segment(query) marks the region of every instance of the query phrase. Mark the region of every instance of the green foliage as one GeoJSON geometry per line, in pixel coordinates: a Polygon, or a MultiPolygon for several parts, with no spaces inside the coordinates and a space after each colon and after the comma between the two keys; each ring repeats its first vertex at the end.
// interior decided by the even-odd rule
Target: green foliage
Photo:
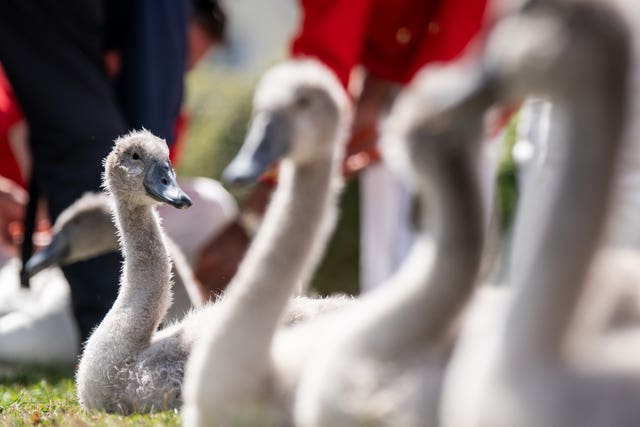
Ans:
{"type": "MultiPolygon", "coordinates": [[[[182,153],[182,157],[179,167],[179,174],[185,176],[203,176],[219,179],[224,168],[233,158],[242,144],[251,112],[251,101],[255,79],[243,74],[238,74],[226,68],[203,65],[189,73],[186,84],[187,90],[186,106],[190,117],[187,141],[182,153]]],[[[235,189],[230,189],[234,195],[241,198],[242,192],[235,189]]]]}
{"type": "Polygon", "coordinates": [[[517,116],[510,121],[507,127],[501,147],[498,171],[496,179],[496,208],[500,226],[500,229],[504,231],[510,227],[515,215],[518,198],[517,171],[513,156],[513,147],[516,141],[517,116]]]}
{"type": "Polygon", "coordinates": [[[326,252],[324,259],[314,277],[312,287],[323,295],[328,295],[333,293],[342,292],[354,295],[358,294],[359,290],[359,194],[358,181],[354,180],[346,186],[340,204],[341,210],[338,224],[326,252]]]}

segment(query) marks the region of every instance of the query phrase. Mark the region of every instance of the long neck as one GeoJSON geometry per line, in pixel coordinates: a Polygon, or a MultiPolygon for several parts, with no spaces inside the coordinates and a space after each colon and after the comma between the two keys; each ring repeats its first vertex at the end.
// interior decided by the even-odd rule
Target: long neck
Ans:
{"type": "Polygon", "coordinates": [[[103,323],[117,329],[124,341],[143,347],[150,341],[167,309],[170,297],[170,272],[171,264],[165,245],[163,236],[156,213],[152,207],[133,206],[121,201],[116,203],[116,221],[120,232],[124,263],[119,294],[113,307],[108,314],[103,323]]]}
{"type": "Polygon", "coordinates": [[[539,360],[560,359],[568,329],[584,285],[588,267],[598,244],[606,217],[610,191],[625,112],[624,90],[626,75],[614,75],[608,84],[590,85],[569,100],[555,105],[567,112],[568,151],[565,164],[544,218],[540,223],[545,225],[536,233],[531,233],[531,257],[523,262],[512,281],[516,292],[514,303],[507,319],[505,335],[507,361],[518,370],[521,364],[539,360]]]}
{"type": "MultiPolygon", "coordinates": [[[[239,268],[238,272],[228,287],[216,324],[217,334],[212,346],[217,345],[216,341],[226,346],[236,343],[242,347],[242,353],[247,354],[263,355],[269,349],[272,336],[291,295],[297,286],[308,281],[320,258],[334,222],[339,183],[337,168],[340,163],[337,159],[327,159],[304,167],[297,167],[289,160],[283,161],[280,167],[279,183],[259,231],[239,268]],[[232,338],[250,335],[252,339],[240,341],[232,338]]],[[[234,349],[226,348],[228,354],[235,354],[234,349]]]]}
{"type": "Polygon", "coordinates": [[[443,141],[438,152],[432,153],[427,167],[420,171],[419,196],[425,216],[422,220],[423,228],[431,222],[433,233],[425,229],[421,230],[407,259],[397,274],[380,292],[376,304],[384,309],[373,308],[379,312],[372,315],[374,319],[366,321],[368,329],[375,331],[374,335],[367,333],[361,334],[362,339],[368,342],[369,350],[377,352],[381,355],[397,353],[401,348],[418,343],[433,343],[445,334],[448,328],[460,312],[472,291],[479,265],[483,242],[482,208],[476,168],[477,159],[474,146],[456,141],[443,141]],[[375,335],[375,340],[367,339],[375,335]]]}

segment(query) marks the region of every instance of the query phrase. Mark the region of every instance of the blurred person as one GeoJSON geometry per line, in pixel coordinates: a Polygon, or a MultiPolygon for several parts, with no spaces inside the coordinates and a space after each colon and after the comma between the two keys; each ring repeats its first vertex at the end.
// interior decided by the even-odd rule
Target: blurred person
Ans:
{"type": "Polygon", "coordinates": [[[27,137],[27,126],[14,93],[7,79],[1,64],[0,65],[0,175],[11,180],[22,188],[26,188],[26,184],[30,173],[30,166],[29,151],[27,137]]]}
{"type": "MultiPolygon", "coordinates": [[[[347,178],[361,173],[361,289],[365,290],[376,286],[392,274],[403,259],[411,243],[413,232],[410,224],[411,202],[408,191],[388,170],[380,160],[376,145],[378,133],[377,127],[401,87],[410,81],[417,71],[427,64],[452,60],[458,57],[484,26],[487,0],[403,0],[392,2],[381,0],[299,0],[303,19],[291,45],[291,56],[296,57],[312,56],[331,68],[345,87],[354,96],[355,112],[351,140],[347,149],[344,171],[347,178]],[[357,68],[362,78],[358,80],[357,68]]],[[[230,263],[241,258],[243,248],[258,225],[274,181],[272,176],[266,176],[255,188],[245,202],[236,221],[204,250],[196,270],[198,278],[218,293],[236,271],[230,263]],[[219,280],[210,279],[217,270],[219,280]]]]}
{"type": "Polygon", "coordinates": [[[226,23],[227,19],[218,1],[216,0],[192,0],[192,11],[187,30],[188,40],[188,48],[187,65],[188,69],[192,69],[209,54],[220,46],[224,44],[226,23]]]}
{"type": "MultiPolygon", "coordinates": [[[[4,361],[40,361],[46,363],[67,365],[75,363],[81,342],[92,328],[84,327],[84,338],[79,336],[72,310],[73,297],[70,288],[57,270],[44,272],[33,279],[31,290],[20,289],[17,274],[19,263],[15,258],[0,270],[3,280],[0,284],[0,339],[4,361]]],[[[180,156],[180,140],[184,140],[187,121],[182,117],[174,117],[181,100],[186,54],[179,39],[185,39],[184,30],[167,31],[169,38],[147,31],[142,32],[160,44],[150,43],[142,57],[156,58],[152,61],[135,58],[137,65],[125,67],[126,57],[118,46],[127,46],[125,41],[105,42],[103,57],[106,76],[113,91],[127,70],[146,67],[145,75],[159,74],[154,69],[162,69],[162,75],[155,77],[154,101],[156,114],[160,109],[161,114],[147,115],[148,111],[142,111],[137,115],[140,125],[159,133],[164,131],[171,148],[172,161],[176,164],[180,156]],[[165,56],[148,53],[153,49],[164,49],[163,43],[171,45],[173,49],[165,49],[165,56]]],[[[197,206],[180,216],[175,209],[158,209],[168,235],[179,244],[188,261],[192,262],[202,241],[219,230],[235,213],[236,205],[231,195],[216,182],[205,178],[195,178],[180,182],[197,206]]],[[[0,95],[0,123],[9,125],[7,147],[0,152],[0,175],[7,174],[24,186],[29,178],[29,150],[26,131],[26,122],[22,117],[8,81],[4,81],[0,95]]],[[[12,181],[0,178],[0,227],[9,234],[2,239],[9,243],[11,251],[6,254],[7,261],[19,251],[20,236],[27,197],[26,191],[12,181]]],[[[167,8],[177,7],[184,11],[186,2],[171,2],[167,4],[156,2],[141,2],[118,10],[114,0],[108,4],[114,9],[106,15],[116,28],[107,27],[111,33],[124,34],[122,26],[131,25],[134,19],[122,10],[137,10],[138,20],[149,20],[152,15],[141,12],[142,5],[164,9],[154,20],[155,24],[147,22],[144,26],[165,30],[169,25],[181,26],[185,15],[172,13],[167,8]]],[[[124,91],[122,95],[133,97],[145,97],[145,87],[135,91],[124,91]]],[[[134,120],[124,112],[124,117],[128,128],[134,127],[134,120]]],[[[44,240],[37,238],[47,233],[36,233],[33,238],[34,244],[44,240]]],[[[91,284],[81,284],[89,292],[93,290],[91,284]]],[[[139,37],[134,31],[130,31],[128,37],[139,37]]],[[[95,313],[96,322],[101,320],[101,313],[95,313]]],[[[141,108],[146,108],[146,103],[136,103],[141,108]]],[[[114,263],[115,270],[119,272],[120,264],[114,263]]],[[[118,108],[122,109],[121,101],[118,97],[118,108]]],[[[111,308],[105,301],[105,309],[111,308]]],[[[193,41],[188,38],[189,47],[193,41]]]]}
{"type": "Polygon", "coordinates": [[[301,0],[304,12],[302,27],[292,45],[292,56],[312,56],[318,58],[333,70],[346,88],[350,88],[356,98],[352,140],[348,148],[345,168],[349,174],[360,172],[361,216],[361,289],[366,291],[380,284],[394,272],[404,259],[412,242],[413,232],[411,221],[412,202],[409,189],[394,176],[383,162],[377,162],[379,155],[376,148],[378,125],[388,110],[400,88],[409,82],[422,67],[430,63],[451,61],[459,57],[470,42],[483,28],[487,0],[464,1],[460,0],[405,0],[394,2],[379,0],[366,0],[321,2],[313,0],[301,0]],[[364,75],[364,80],[359,91],[353,88],[353,70],[359,65],[364,75]]]}
{"type": "MultiPolygon", "coordinates": [[[[28,199],[27,186],[31,170],[31,164],[28,140],[28,127],[25,121],[13,91],[0,64],[0,181],[0,190],[3,201],[4,209],[0,214],[3,218],[0,222],[0,268],[10,259],[19,254],[23,237],[23,220],[28,199]]],[[[39,203],[36,211],[34,241],[39,244],[48,244],[48,237],[49,223],[44,204],[39,203]]]]}
{"type": "MultiPolygon", "coordinates": [[[[92,0],[81,2],[42,2],[34,0],[8,0],[0,4],[0,58],[22,108],[30,130],[29,141],[32,161],[31,194],[39,193],[46,199],[49,216],[54,220],[63,209],[87,191],[99,191],[101,187],[102,160],[111,149],[114,139],[131,128],[143,125],[171,141],[175,119],[172,112],[165,112],[165,98],[160,93],[171,91],[169,98],[182,98],[182,74],[186,63],[185,30],[187,13],[173,13],[171,9],[189,10],[183,2],[136,2],[126,5],[136,12],[131,16],[122,14],[123,19],[138,18],[129,25],[129,43],[121,43],[121,56],[111,61],[105,56],[107,13],[107,2],[92,0]],[[176,88],[167,77],[175,66],[178,70],[179,81],[176,88]],[[178,22],[173,26],[154,27],[153,19],[178,22]],[[107,72],[119,72],[116,92],[107,72]],[[178,60],[161,61],[167,52],[178,52],[178,60]],[[119,101],[116,93],[132,95],[128,101],[119,101]]],[[[84,341],[112,304],[117,292],[121,260],[119,254],[110,254],[85,262],[65,267],[63,271],[70,285],[74,316],[84,341]]]]}
{"type": "MultiPolygon", "coordinates": [[[[225,18],[214,0],[135,0],[110,0],[107,4],[107,48],[118,101],[130,129],[146,128],[169,143],[171,160],[174,167],[179,167],[189,125],[189,113],[183,106],[184,84],[185,73],[201,61],[223,41],[225,18]]],[[[159,206],[158,211],[163,218],[167,233],[183,251],[188,261],[192,264],[206,239],[218,233],[236,212],[237,207],[231,195],[217,181],[201,177],[195,179],[179,178],[180,185],[193,200],[194,206],[185,213],[166,206],[159,206]]]]}
{"type": "Polygon", "coordinates": [[[174,145],[179,138],[178,132],[181,124],[177,119],[181,109],[184,91],[184,77],[187,66],[187,52],[188,48],[187,29],[191,15],[191,3],[187,0],[111,0],[103,2],[105,18],[104,54],[106,66],[115,91],[117,102],[129,129],[146,128],[157,136],[166,140],[172,151],[172,161],[176,161],[177,149],[174,145]]]}
{"type": "MultiPolygon", "coordinates": [[[[126,125],[118,107],[105,71],[103,60],[102,29],[104,19],[100,2],[96,0],[73,4],[67,2],[53,3],[21,0],[2,2],[0,6],[0,58],[30,126],[30,146],[33,162],[31,188],[38,188],[47,201],[49,215],[54,219],[66,207],[85,192],[100,190],[101,161],[108,153],[114,138],[126,131],[126,125]]],[[[63,269],[71,287],[74,312],[81,334],[85,338],[104,315],[116,297],[120,256],[108,255],[85,263],[80,263],[63,269]]]]}
{"type": "Polygon", "coordinates": [[[3,266],[10,257],[17,255],[17,248],[10,229],[11,225],[21,221],[24,215],[26,205],[28,198],[27,192],[21,187],[11,180],[5,177],[0,175],[0,267],[3,266]]]}
{"type": "Polygon", "coordinates": [[[21,156],[15,154],[22,148],[25,125],[23,118],[12,90],[0,65],[0,266],[4,265],[8,258],[16,255],[18,249],[10,231],[11,226],[21,221],[23,217],[28,196],[25,189],[26,185],[26,177],[22,172],[27,165],[20,166],[18,160],[21,156]]]}
{"type": "MultiPolygon", "coordinates": [[[[237,215],[237,203],[231,194],[218,182],[212,179],[203,177],[189,178],[180,177],[179,184],[191,198],[194,204],[188,211],[182,212],[167,205],[158,206],[158,210],[164,221],[164,225],[168,235],[178,244],[190,264],[194,266],[202,248],[206,241],[217,235],[237,215]]],[[[190,71],[219,52],[225,40],[226,17],[217,0],[190,0],[191,10],[186,32],[187,44],[186,71],[190,71]]],[[[172,148],[172,161],[175,165],[179,161],[190,122],[190,111],[183,105],[176,123],[176,142],[172,148]]],[[[201,289],[202,297],[207,298],[212,297],[206,289],[201,289]]]]}

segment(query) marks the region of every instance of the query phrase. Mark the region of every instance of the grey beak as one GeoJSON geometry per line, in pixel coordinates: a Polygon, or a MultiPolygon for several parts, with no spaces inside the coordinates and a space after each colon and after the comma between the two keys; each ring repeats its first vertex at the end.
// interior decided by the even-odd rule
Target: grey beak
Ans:
{"type": "Polygon", "coordinates": [[[253,182],[273,164],[282,158],[290,150],[290,129],[287,121],[282,115],[263,113],[255,116],[251,124],[249,132],[238,154],[224,170],[222,177],[225,182],[239,184],[253,182]]]}
{"type": "Polygon", "coordinates": [[[65,265],[65,259],[70,251],[70,246],[66,235],[61,234],[57,234],[48,246],[39,251],[30,258],[25,265],[24,269],[24,273],[30,278],[44,269],[53,265],[65,265]]]}
{"type": "Polygon", "coordinates": [[[162,163],[158,162],[154,162],[146,173],[143,183],[144,187],[149,195],[158,201],[166,203],[180,209],[185,209],[191,206],[192,202],[190,199],[179,186],[172,168],[169,162],[162,163]]]}

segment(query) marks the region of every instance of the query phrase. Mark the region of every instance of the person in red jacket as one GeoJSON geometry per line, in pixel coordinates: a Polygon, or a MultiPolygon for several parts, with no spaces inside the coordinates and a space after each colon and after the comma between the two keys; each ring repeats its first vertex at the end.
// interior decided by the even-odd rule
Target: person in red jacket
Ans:
{"type": "Polygon", "coordinates": [[[10,225],[20,223],[24,214],[27,199],[25,174],[26,164],[21,165],[18,160],[21,156],[15,151],[27,148],[21,145],[26,144],[24,120],[12,90],[1,66],[0,67],[0,265],[10,257],[17,253],[18,248],[10,232],[10,225]]]}
{"type": "Polygon", "coordinates": [[[396,0],[392,2],[384,0],[301,0],[304,14],[301,29],[291,46],[292,56],[306,55],[317,58],[334,71],[342,83],[347,88],[353,67],[361,64],[369,73],[379,79],[403,84],[408,83],[419,69],[427,63],[452,60],[459,56],[472,39],[479,33],[483,26],[487,0],[396,0]]]}
{"type": "MultiPolygon", "coordinates": [[[[331,69],[354,98],[355,114],[351,140],[347,149],[344,171],[348,178],[367,168],[362,181],[361,193],[363,198],[361,282],[364,288],[373,286],[388,276],[402,260],[411,239],[409,223],[406,219],[410,210],[410,202],[407,192],[401,188],[382,165],[369,166],[380,158],[376,148],[378,122],[390,106],[397,92],[426,64],[453,60],[459,57],[472,40],[483,29],[488,0],[300,0],[302,15],[301,27],[291,44],[291,56],[296,57],[314,57],[331,69]],[[380,248],[391,248],[392,254],[374,253],[380,248]],[[393,212],[383,207],[399,208],[393,212]]],[[[213,242],[203,251],[196,274],[206,284],[220,266],[222,256],[228,257],[234,236],[239,235],[242,227],[242,220],[220,236],[222,240],[213,242]]],[[[268,199],[269,179],[265,179],[251,194],[241,215],[252,216],[254,212],[260,213],[268,199]]],[[[220,282],[209,286],[220,291],[220,282]]],[[[234,274],[232,269],[224,273],[228,276],[234,274]]]]}
{"type": "Polygon", "coordinates": [[[26,144],[26,125],[21,111],[14,93],[4,73],[2,66],[0,64],[0,175],[11,180],[22,188],[26,188],[26,177],[28,174],[28,156],[26,144]]]}
{"type": "Polygon", "coordinates": [[[397,0],[392,2],[384,0],[301,0],[304,16],[300,31],[293,42],[291,50],[293,56],[310,56],[318,59],[334,71],[346,89],[357,97],[352,137],[347,150],[345,170],[347,176],[367,167],[361,174],[361,288],[365,290],[374,287],[391,275],[403,260],[411,243],[413,233],[410,225],[411,203],[408,191],[387,169],[383,163],[370,164],[380,159],[376,148],[378,123],[391,104],[401,86],[409,82],[422,67],[430,63],[451,61],[459,57],[475,36],[482,32],[488,0],[397,0]],[[354,72],[357,66],[364,75],[364,82],[360,91],[354,88],[354,72]]]}

